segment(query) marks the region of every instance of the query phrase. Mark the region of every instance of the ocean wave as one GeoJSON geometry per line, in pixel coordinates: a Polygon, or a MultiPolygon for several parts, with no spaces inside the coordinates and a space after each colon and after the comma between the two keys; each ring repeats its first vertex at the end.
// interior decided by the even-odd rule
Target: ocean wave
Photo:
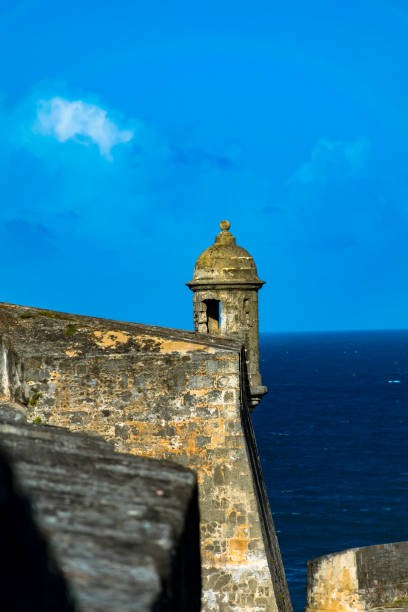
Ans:
{"type": "Polygon", "coordinates": [[[292,435],[291,433],[279,432],[268,432],[268,435],[281,436],[288,436],[292,435]]]}

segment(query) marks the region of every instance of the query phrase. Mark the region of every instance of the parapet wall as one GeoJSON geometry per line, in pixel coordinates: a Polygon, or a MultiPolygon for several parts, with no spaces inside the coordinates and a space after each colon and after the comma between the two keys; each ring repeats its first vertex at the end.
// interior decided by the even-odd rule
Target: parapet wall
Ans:
{"type": "Polygon", "coordinates": [[[201,579],[198,500],[196,478],[194,472],[174,463],[114,452],[111,445],[98,436],[70,432],[63,428],[24,423],[24,413],[13,404],[0,402],[0,510],[1,514],[0,535],[2,546],[0,560],[1,611],[60,612],[172,612],[199,612],[201,607],[201,579]]]}
{"type": "Polygon", "coordinates": [[[266,495],[242,381],[241,346],[233,341],[194,333],[104,320],[0,304],[0,377],[2,394],[27,407],[29,419],[68,428],[75,431],[97,432],[113,442],[117,450],[159,459],[166,458],[197,470],[199,485],[203,595],[203,609],[209,612],[290,611],[291,607],[278,546],[266,495]]]}
{"type": "Polygon", "coordinates": [[[308,562],[307,599],[306,612],[352,612],[396,608],[408,608],[408,542],[398,542],[351,549],[330,554],[308,562]]]}

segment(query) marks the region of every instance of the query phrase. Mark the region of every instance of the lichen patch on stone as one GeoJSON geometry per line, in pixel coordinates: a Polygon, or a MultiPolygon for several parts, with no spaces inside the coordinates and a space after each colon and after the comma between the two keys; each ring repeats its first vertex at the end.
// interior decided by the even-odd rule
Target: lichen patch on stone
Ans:
{"type": "Polygon", "coordinates": [[[207,352],[214,353],[215,349],[212,347],[206,347],[202,345],[196,343],[181,341],[166,340],[161,343],[160,350],[161,353],[165,353],[174,352],[183,353],[193,351],[200,351],[204,350],[207,352]]]}
{"type": "Polygon", "coordinates": [[[130,338],[129,334],[122,332],[110,330],[111,331],[94,331],[93,334],[96,343],[99,347],[104,348],[116,348],[118,344],[126,344],[130,338]]]}

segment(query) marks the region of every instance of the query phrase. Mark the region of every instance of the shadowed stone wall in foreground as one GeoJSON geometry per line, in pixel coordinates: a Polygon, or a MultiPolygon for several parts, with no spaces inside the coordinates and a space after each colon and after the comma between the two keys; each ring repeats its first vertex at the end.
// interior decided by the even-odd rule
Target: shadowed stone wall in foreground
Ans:
{"type": "Polygon", "coordinates": [[[161,459],[170,459],[197,471],[199,487],[203,597],[203,610],[210,612],[291,611],[291,606],[279,550],[267,499],[241,377],[241,344],[225,338],[214,338],[208,335],[58,313],[8,305],[0,305],[0,393],[25,407],[30,420],[65,427],[75,431],[96,432],[113,443],[116,450],[161,459]]]}
{"type": "Polygon", "coordinates": [[[0,404],[0,540],[2,544],[0,560],[0,609],[5,612],[199,612],[201,591],[198,504],[196,478],[193,472],[173,463],[115,453],[109,444],[95,436],[72,433],[62,428],[23,423],[23,414],[8,404],[0,404]],[[8,462],[13,467],[13,477],[8,462]]]}

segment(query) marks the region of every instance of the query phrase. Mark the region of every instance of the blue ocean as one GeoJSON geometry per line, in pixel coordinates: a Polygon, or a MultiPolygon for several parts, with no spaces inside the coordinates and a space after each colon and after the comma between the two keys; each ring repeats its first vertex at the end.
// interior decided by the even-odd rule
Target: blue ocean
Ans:
{"type": "Polygon", "coordinates": [[[332,552],[354,547],[404,540],[408,539],[408,332],[404,331],[384,331],[265,334],[261,336],[261,372],[269,391],[253,414],[253,423],[269,498],[295,612],[302,612],[305,604],[307,560],[332,552]]]}

